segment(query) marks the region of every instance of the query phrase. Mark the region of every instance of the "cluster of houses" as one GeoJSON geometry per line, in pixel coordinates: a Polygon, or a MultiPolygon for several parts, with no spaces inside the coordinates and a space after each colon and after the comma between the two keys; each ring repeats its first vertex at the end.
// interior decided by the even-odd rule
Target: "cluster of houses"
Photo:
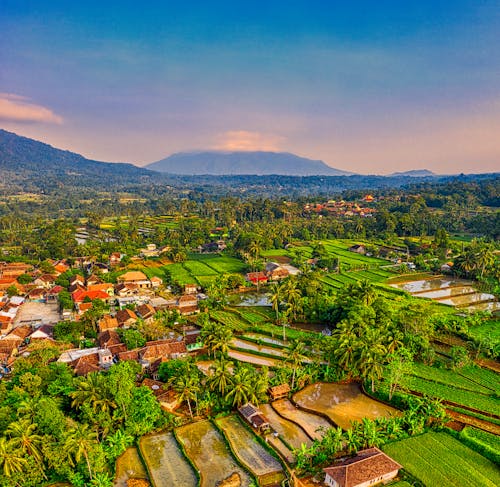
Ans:
{"type": "Polygon", "coordinates": [[[375,199],[372,195],[365,195],[361,202],[347,202],[343,200],[335,201],[337,200],[330,200],[324,203],[309,203],[304,206],[304,211],[307,213],[314,213],[327,214],[342,217],[352,217],[356,216],[363,217],[372,217],[376,211],[373,207],[365,206],[367,204],[373,203],[375,199]]]}
{"type": "Polygon", "coordinates": [[[275,262],[267,262],[264,271],[250,272],[245,275],[247,281],[255,285],[272,281],[278,281],[286,278],[292,275],[297,275],[300,271],[295,267],[291,265],[287,264],[282,264],[275,262]]]}

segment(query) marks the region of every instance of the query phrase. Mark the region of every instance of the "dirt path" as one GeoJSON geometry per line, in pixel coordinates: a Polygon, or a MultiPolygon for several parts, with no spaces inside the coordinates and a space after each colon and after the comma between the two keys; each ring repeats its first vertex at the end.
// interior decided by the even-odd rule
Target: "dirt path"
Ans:
{"type": "Polygon", "coordinates": [[[465,424],[471,426],[484,430],[497,435],[500,435],[500,426],[493,423],[469,416],[465,414],[460,413],[450,410],[446,410],[447,414],[453,419],[465,424]]]}

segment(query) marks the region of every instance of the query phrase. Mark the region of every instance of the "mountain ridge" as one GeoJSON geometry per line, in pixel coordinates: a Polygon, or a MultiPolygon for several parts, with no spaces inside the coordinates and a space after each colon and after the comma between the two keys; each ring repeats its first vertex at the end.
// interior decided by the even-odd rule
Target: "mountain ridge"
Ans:
{"type": "Polygon", "coordinates": [[[330,176],[353,175],[354,173],[337,169],[327,165],[324,161],[306,158],[287,152],[257,151],[218,151],[198,150],[200,151],[179,152],[144,166],[145,168],[169,174],[194,175],[281,175],[299,176],[320,175],[330,176]]]}

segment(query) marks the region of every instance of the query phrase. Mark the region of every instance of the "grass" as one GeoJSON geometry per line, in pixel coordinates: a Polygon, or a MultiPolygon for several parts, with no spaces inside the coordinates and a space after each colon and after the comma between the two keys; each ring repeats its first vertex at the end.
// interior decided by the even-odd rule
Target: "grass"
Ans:
{"type": "Polygon", "coordinates": [[[445,433],[428,433],[386,445],[381,448],[391,457],[402,465],[412,475],[421,481],[424,485],[444,487],[468,487],[472,485],[479,487],[494,487],[500,484],[500,473],[493,463],[449,435],[445,433]]]}
{"type": "Polygon", "coordinates": [[[494,434],[475,428],[470,427],[466,427],[460,434],[476,442],[481,443],[490,447],[495,451],[500,452],[500,437],[494,434]]]}
{"type": "Polygon", "coordinates": [[[249,325],[244,321],[243,321],[241,317],[234,313],[229,311],[210,311],[210,317],[215,320],[223,324],[230,326],[233,330],[243,331],[247,329],[249,325]]]}
{"type": "Polygon", "coordinates": [[[484,322],[479,325],[470,327],[468,332],[471,337],[478,341],[491,341],[494,346],[500,344],[500,320],[489,320],[484,322]]]}

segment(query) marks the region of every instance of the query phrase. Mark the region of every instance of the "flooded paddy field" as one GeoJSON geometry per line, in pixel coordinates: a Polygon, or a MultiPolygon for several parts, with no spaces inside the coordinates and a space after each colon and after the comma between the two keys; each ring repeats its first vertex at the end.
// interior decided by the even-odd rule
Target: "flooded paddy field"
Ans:
{"type": "Polygon", "coordinates": [[[227,355],[232,359],[257,365],[272,367],[278,366],[281,362],[280,360],[254,355],[250,353],[237,351],[235,350],[230,350],[227,355]]]}
{"type": "Polygon", "coordinates": [[[359,385],[354,383],[348,384],[320,383],[316,383],[305,388],[293,395],[293,399],[299,406],[309,410],[324,414],[344,430],[349,429],[352,421],[360,421],[364,418],[375,419],[381,417],[389,417],[401,414],[398,410],[375,400],[369,397],[363,393],[359,385]]]}
{"type": "Polygon", "coordinates": [[[195,487],[199,484],[196,475],[188,461],[184,457],[172,433],[168,432],[160,434],[146,436],[141,439],[139,444],[141,453],[147,466],[150,476],[152,482],[155,487],[162,487],[168,485],[181,485],[187,487],[195,487]]]}
{"type": "Polygon", "coordinates": [[[301,444],[305,444],[309,447],[312,443],[311,439],[300,426],[278,415],[271,405],[267,404],[263,404],[259,406],[259,408],[268,420],[271,426],[284,440],[290,446],[295,449],[300,448],[301,444]]]}
{"type": "Polygon", "coordinates": [[[116,460],[116,472],[115,476],[114,487],[127,487],[127,481],[131,479],[149,479],[147,472],[136,448],[134,447],[130,447],[116,460]]]}
{"type": "Polygon", "coordinates": [[[275,411],[284,418],[296,423],[305,431],[310,438],[315,439],[321,439],[324,435],[323,431],[334,426],[327,419],[321,416],[304,411],[295,406],[287,399],[280,399],[272,403],[272,406],[275,411]]]}
{"type": "Polygon", "coordinates": [[[280,483],[285,477],[282,465],[258,442],[256,437],[242,424],[238,417],[231,415],[217,420],[216,423],[223,431],[230,444],[233,451],[239,460],[258,480],[260,485],[275,485],[280,483]]]}
{"type": "MultiPolygon", "coordinates": [[[[210,422],[206,420],[180,427],[176,431],[177,438],[182,442],[186,453],[199,471],[201,476],[200,487],[215,487],[222,481],[236,473],[239,477],[241,482],[241,487],[250,487],[252,479],[249,474],[238,465],[232,456],[227,445],[219,432],[210,422]]],[[[184,485],[188,486],[192,484],[175,483],[162,485],[184,485]]]]}
{"type": "Polygon", "coordinates": [[[251,351],[255,351],[260,353],[264,353],[270,355],[274,355],[280,357],[284,357],[286,356],[283,351],[273,347],[264,345],[260,345],[253,342],[247,341],[239,338],[235,338],[231,341],[231,345],[237,348],[251,351]]]}
{"type": "Polygon", "coordinates": [[[472,281],[439,276],[435,277],[431,276],[425,279],[389,284],[393,287],[408,292],[416,297],[428,298],[443,304],[469,310],[470,311],[489,310],[494,311],[500,309],[500,303],[496,300],[494,295],[478,291],[472,281]]]}

